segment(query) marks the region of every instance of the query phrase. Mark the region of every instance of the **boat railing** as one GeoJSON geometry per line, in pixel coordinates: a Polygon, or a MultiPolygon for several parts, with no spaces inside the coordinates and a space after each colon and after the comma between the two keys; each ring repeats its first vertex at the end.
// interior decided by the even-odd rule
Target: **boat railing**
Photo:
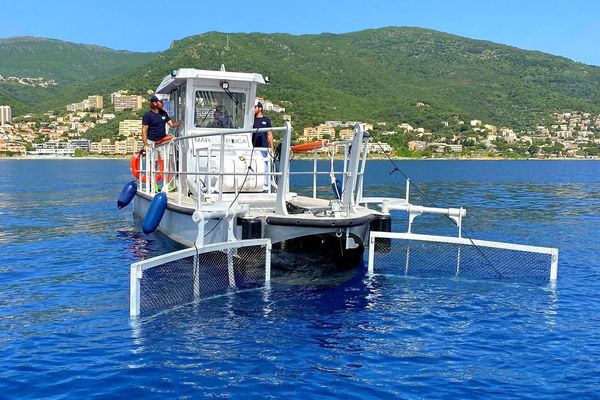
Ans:
{"type": "MultiPolygon", "coordinates": [[[[335,188],[336,198],[338,195],[342,208],[347,217],[355,213],[355,209],[362,197],[364,177],[368,152],[368,147],[369,135],[364,130],[361,124],[356,124],[354,128],[354,134],[352,140],[348,140],[329,142],[325,147],[331,147],[330,170],[331,183],[335,188]],[[343,162],[341,188],[338,189],[338,183],[336,179],[337,173],[334,169],[334,162],[335,150],[341,148],[343,148],[343,162]]],[[[313,155],[313,197],[316,197],[316,175],[318,154],[314,150],[313,155]]]]}
{"type": "MultiPolygon", "coordinates": [[[[312,197],[317,199],[317,192],[319,185],[318,176],[329,176],[333,185],[339,174],[342,178],[341,183],[342,189],[347,186],[345,181],[349,174],[350,167],[349,164],[353,140],[340,140],[325,143],[322,147],[312,149],[311,152],[312,169],[309,171],[291,171],[289,175],[312,175],[312,197]],[[330,160],[329,170],[319,169],[319,160],[323,161],[328,159],[330,160]],[[337,172],[333,166],[335,161],[342,161],[342,170],[337,172]],[[337,157],[338,153],[342,155],[342,158],[337,157]],[[325,153],[325,158],[322,157],[325,153]]],[[[359,166],[357,175],[358,179],[358,185],[354,199],[353,204],[357,204],[362,197],[362,184],[365,171],[365,167],[368,141],[368,137],[364,137],[361,146],[361,153],[363,157],[359,166]]],[[[334,197],[337,194],[333,193],[334,197]]]]}
{"type": "Polygon", "coordinates": [[[177,137],[163,144],[150,146],[141,164],[146,166],[141,172],[139,186],[149,195],[155,191],[159,180],[163,181],[163,190],[169,190],[169,186],[177,189],[176,204],[181,205],[188,188],[195,192],[198,207],[203,193],[207,189],[217,195],[217,201],[223,201],[225,177],[231,177],[234,181],[234,190],[236,194],[244,189],[238,187],[239,182],[238,178],[248,177],[251,171],[256,180],[260,176],[267,180],[267,190],[271,193],[271,186],[275,184],[275,177],[278,177],[277,184],[277,209],[286,211],[285,203],[286,195],[289,190],[289,162],[289,143],[291,143],[291,125],[287,123],[282,127],[278,127],[254,129],[224,129],[177,137]],[[263,153],[268,152],[267,148],[234,147],[226,146],[226,137],[240,134],[267,132],[283,132],[282,143],[288,143],[287,150],[283,150],[280,156],[280,171],[274,172],[269,168],[262,171],[252,171],[252,164],[243,171],[226,171],[225,164],[226,156],[244,157],[249,155],[250,159],[264,159],[263,153]],[[200,163],[196,160],[196,171],[188,170],[188,166],[185,162],[190,155],[196,158],[206,158],[208,167],[213,158],[219,163],[217,170],[212,172],[209,168],[205,171],[200,171],[199,167],[200,163]],[[220,144],[208,144],[199,151],[189,151],[193,141],[198,138],[220,137],[220,144]],[[207,187],[202,177],[217,178],[217,188],[213,186],[210,178],[207,187]],[[188,177],[197,177],[194,189],[188,186],[188,177]]]}
{"type": "Polygon", "coordinates": [[[197,209],[205,195],[216,195],[216,201],[223,202],[223,194],[229,191],[224,187],[226,177],[233,181],[233,193],[243,192],[244,180],[241,188],[239,183],[250,175],[256,180],[265,178],[266,184],[265,191],[272,194],[272,188],[276,188],[276,213],[286,215],[287,211],[286,202],[289,191],[290,175],[312,175],[312,196],[316,199],[319,181],[317,177],[329,175],[334,181],[341,172],[341,191],[339,200],[345,213],[349,216],[361,199],[367,152],[368,138],[359,124],[355,128],[354,139],[329,142],[324,147],[331,157],[331,167],[329,171],[319,169],[319,151],[315,148],[312,155],[312,171],[291,171],[290,159],[291,155],[291,126],[288,121],[284,127],[252,129],[223,129],[176,137],[169,141],[159,145],[150,146],[142,164],[146,166],[142,172],[145,178],[140,175],[140,186],[148,195],[155,191],[159,180],[163,180],[163,190],[167,190],[171,187],[176,189],[175,203],[181,206],[190,189],[195,194],[197,209]],[[225,146],[227,137],[241,134],[268,132],[282,132],[281,147],[278,172],[271,170],[270,166],[274,159],[269,157],[268,167],[261,171],[253,170],[253,165],[248,165],[241,171],[227,171],[225,167],[226,157],[245,158],[264,160],[267,148],[225,146]],[[219,136],[221,142],[192,147],[194,140],[219,136]],[[341,171],[335,171],[333,167],[334,156],[341,150],[343,155],[341,171]],[[190,171],[186,162],[188,156],[196,157],[196,170],[190,171]],[[199,158],[206,158],[206,170],[200,170],[199,158]],[[214,172],[210,167],[211,159],[218,163],[214,172]],[[195,187],[190,187],[189,177],[193,177],[195,187]],[[361,149],[355,152],[351,149],[361,149]]]}

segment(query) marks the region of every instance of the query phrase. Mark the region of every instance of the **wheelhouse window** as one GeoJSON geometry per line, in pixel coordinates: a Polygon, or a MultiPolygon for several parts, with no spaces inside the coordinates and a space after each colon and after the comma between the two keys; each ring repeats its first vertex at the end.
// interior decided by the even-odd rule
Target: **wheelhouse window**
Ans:
{"type": "Polygon", "coordinates": [[[173,120],[178,121],[183,120],[183,113],[185,109],[185,86],[183,86],[178,89],[180,90],[175,90],[170,93],[168,105],[165,103],[165,110],[173,120]]]}
{"type": "Polygon", "coordinates": [[[197,90],[195,93],[195,100],[194,115],[195,127],[204,128],[243,128],[245,111],[246,93],[223,91],[197,90]]]}

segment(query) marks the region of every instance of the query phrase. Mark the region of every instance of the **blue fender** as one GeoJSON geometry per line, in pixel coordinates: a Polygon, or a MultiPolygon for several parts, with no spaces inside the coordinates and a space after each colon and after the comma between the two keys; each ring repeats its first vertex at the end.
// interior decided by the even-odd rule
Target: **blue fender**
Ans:
{"type": "Polygon", "coordinates": [[[117,205],[119,209],[127,206],[132,201],[136,194],[137,190],[137,184],[135,180],[134,180],[127,183],[123,188],[118,197],[117,201],[117,205]]]}
{"type": "Polygon", "coordinates": [[[336,178],[335,180],[336,181],[331,183],[332,189],[337,199],[341,199],[342,194],[343,190],[342,184],[340,180],[336,178]]]}
{"type": "Polygon", "coordinates": [[[154,232],[158,227],[163,216],[166,208],[167,202],[167,193],[161,192],[155,195],[149,207],[144,220],[142,228],[144,233],[147,234],[154,232]]]}

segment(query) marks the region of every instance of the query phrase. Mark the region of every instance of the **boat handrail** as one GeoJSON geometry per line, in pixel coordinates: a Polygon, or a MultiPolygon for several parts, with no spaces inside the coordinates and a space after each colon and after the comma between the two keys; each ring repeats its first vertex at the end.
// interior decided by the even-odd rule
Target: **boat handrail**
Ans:
{"type": "MultiPolygon", "coordinates": [[[[162,176],[170,176],[176,178],[177,198],[176,202],[180,205],[183,199],[182,189],[184,185],[182,180],[187,176],[195,176],[199,175],[220,177],[216,191],[221,202],[224,191],[224,176],[247,176],[251,169],[243,172],[224,172],[224,161],[226,152],[237,151],[251,151],[253,155],[257,151],[264,151],[269,149],[254,147],[250,148],[228,147],[224,143],[224,136],[263,132],[286,132],[282,137],[282,142],[290,146],[292,128],[288,121],[284,127],[257,128],[245,129],[228,129],[216,130],[190,135],[179,136],[167,142],[166,150],[164,155],[165,159],[163,163],[168,167],[161,170],[162,176]],[[215,144],[217,148],[215,154],[219,155],[219,161],[218,172],[204,171],[185,171],[183,163],[185,147],[181,145],[186,140],[191,140],[198,138],[212,137],[214,136],[221,137],[221,144],[215,144]],[[173,159],[178,166],[174,169],[170,167],[173,159]]],[[[253,172],[253,175],[271,177],[280,176],[279,181],[276,185],[277,189],[276,211],[280,214],[287,214],[285,203],[289,189],[289,164],[283,160],[288,160],[290,149],[281,152],[280,158],[281,162],[281,170],[277,172],[264,171],[258,172],[253,172]]],[[[158,176],[154,168],[158,153],[156,146],[151,146],[146,161],[145,175],[147,183],[144,190],[149,194],[154,191],[158,176]]],[[[269,192],[271,185],[275,184],[273,179],[269,184],[269,192]]],[[[144,181],[140,177],[140,185],[144,181]]],[[[200,193],[200,187],[195,189],[200,193]]],[[[213,148],[212,143],[208,148],[213,148]]],[[[197,180],[199,186],[201,180],[197,180]]]]}
{"type": "MultiPolygon", "coordinates": [[[[262,132],[285,132],[281,140],[282,144],[282,150],[280,160],[280,171],[274,172],[266,170],[260,172],[251,170],[251,175],[269,177],[270,184],[269,188],[276,187],[278,195],[277,202],[278,213],[286,214],[285,205],[286,195],[289,191],[289,175],[300,176],[313,175],[312,187],[313,197],[317,197],[317,176],[334,176],[341,172],[342,187],[347,189],[342,191],[343,199],[341,199],[345,210],[349,215],[362,196],[362,186],[365,170],[365,158],[361,164],[359,154],[366,158],[366,149],[369,135],[362,136],[363,131],[359,127],[355,127],[355,134],[360,135],[352,140],[339,140],[327,143],[326,147],[338,151],[339,147],[343,146],[343,171],[336,173],[332,170],[324,171],[317,167],[318,148],[313,151],[314,161],[312,171],[291,171],[291,165],[283,159],[289,160],[291,151],[291,126],[288,122],[285,127],[278,127],[243,129],[226,129],[214,130],[176,137],[165,143],[169,145],[165,161],[166,167],[162,173],[166,176],[176,176],[177,198],[177,203],[181,203],[183,194],[181,190],[185,177],[201,176],[210,177],[219,177],[217,186],[213,188],[218,195],[220,200],[225,190],[223,184],[225,176],[236,177],[248,176],[248,171],[231,171],[225,172],[224,163],[225,155],[231,152],[266,152],[267,148],[259,148],[247,146],[237,147],[223,145],[225,136],[262,132]],[[222,136],[221,143],[207,143],[208,152],[201,157],[212,156],[218,157],[219,165],[215,171],[187,171],[182,163],[184,147],[179,145],[190,139],[222,136]],[[179,162],[178,168],[170,168],[172,158],[179,162]],[[361,149],[357,152],[350,151],[353,146],[361,149]],[[280,177],[276,185],[274,177],[280,177]]],[[[195,191],[199,192],[203,188],[199,186],[195,191]]],[[[200,157],[199,153],[192,157],[200,157]]],[[[202,180],[198,180],[198,186],[202,180]]],[[[150,192],[152,188],[146,188],[150,192]]]]}
{"type": "Polygon", "coordinates": [[[340,140],[338,141],[331,141],[324,145],[324,147],[330,147],[338,145],[348,145],[352,143],[352,140],[340,140]]]}
{"type": "Polygon", "coordinates": [[[155,149],[165,146],[174,141],[175,137],[171,135],[168,135],[155,142],[154,141],[150,141],[150,142],[155,149]]]}
{"type": "Polygon", "coordinates": [[[271,128],[265,128],[243,129],[231,129],[216,131],[209,131],[191,135],[180,136],[175,138],[174,141],[186,140],[205,137],[210,136],[223,136],[240,134],[247,133],[277,132],[284,132],[288,129],[285,127],[275,127],[271,128]]]}

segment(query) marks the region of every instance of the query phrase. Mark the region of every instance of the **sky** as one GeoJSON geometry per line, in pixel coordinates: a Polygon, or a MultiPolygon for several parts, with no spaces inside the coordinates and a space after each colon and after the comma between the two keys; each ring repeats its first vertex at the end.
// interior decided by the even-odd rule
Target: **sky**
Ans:
{"type": "Polygon", "coordinates": [[[174,40],[210,31],[229,32],[250,32],[303,34],[330,33],[342,33],[389,26],[409,26],[427,28],[475,39],[479,39],[562,56],[587,64],[600,66],[600,1],[592,0],[409,0],[356,0],[334,1],[329,0],[263,1],[256,2],[235,0],[210,1],[202,0],[168,0],[164,1],[106,0],[98,2],[55,0],[0,0],[1,19],[0,38],[25,35],[58,39],[72,42],[99,45],[119,50],[142,51],[161,51],[167,49],[174,40]]]}

